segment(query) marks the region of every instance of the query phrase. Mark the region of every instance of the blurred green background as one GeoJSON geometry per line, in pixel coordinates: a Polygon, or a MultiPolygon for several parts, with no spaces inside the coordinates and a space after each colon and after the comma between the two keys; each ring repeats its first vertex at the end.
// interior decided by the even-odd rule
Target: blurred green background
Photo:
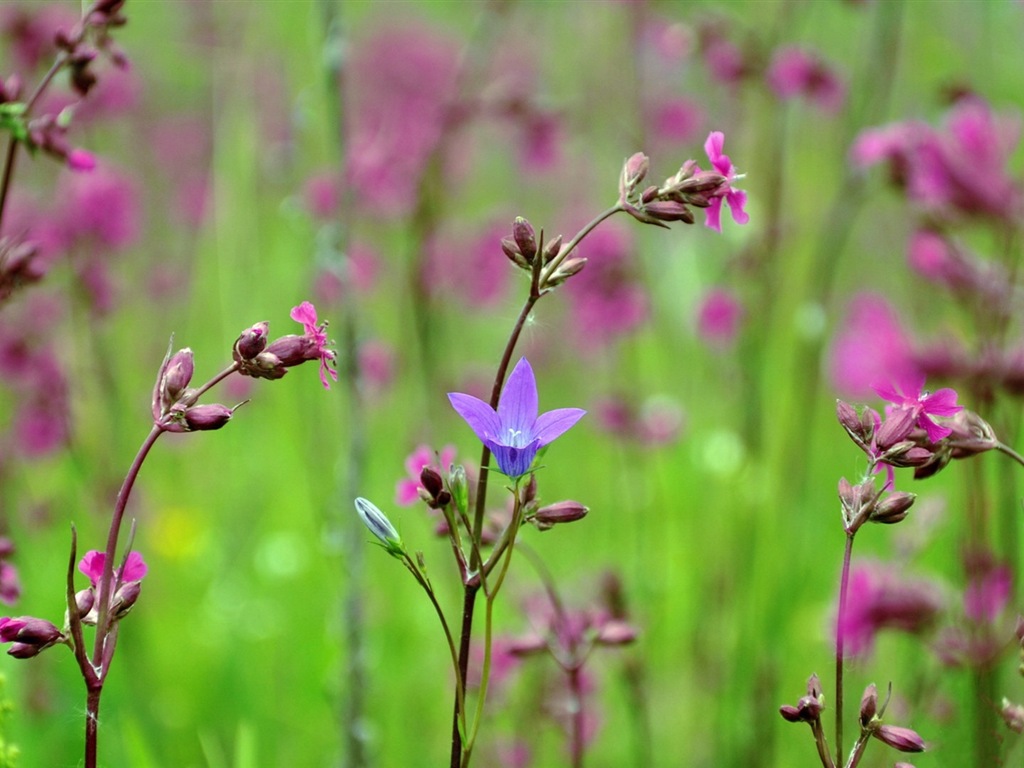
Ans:
{"type": "MultiPolygon", "coordinates": [[[[630,247],[620,273],[646,297],[646,320],[591,345],[567,294],[542,300],[518,348],[536,368],[542,409],[583,406],[591,414],[550,449],[538,481],[544,500],[579,499],[592,510],[584,521],[546,532],[523,531],[571,600],[591,600],[605,571],[619,574],[640,636],[634,646],[593,655],[600,728],[586,760],[593,766],[640,765],[646,716],[652,766],[815,765],[807,729],[783,722],[776,710],[802,696],[808,675],[817,671],[832,701],[832,620],[843,542],[835,483],[863,472],[863,457],[834,421],[835,389],[826,374],[827,349],[854,292],[883,292],[917,332],[936,335],[965,322],[945,295],[912,275],[903,262],[910,215],[880,171],[853,181],[846,157],[859,129],[900,119],[942,120],[951,87],[973,89],[1000,110],[1020,107],[1024,7],[1012,2],[268,2],[129,0],[116,41],[131,61],[132,95],[125,108],[72,128],[72,139],[133,180],[141,234],[107,261],[117,298],[110,312],[97,313],[70,262],[3,308],[0,324],[32,323],[16,306],[34,292],[58,297],[61,309],[47,332],[69,377],[72,421],[67,447],[37,459],[6,451],[0,498],[24,592],[13,613],[60,619],[71,522],[82,549],[102,548],[117,487],[149,427],[149,391],[169,338],[194,350],[198,382],[229,364],[232,342],[249,324],[269,319],[272,336],[296,331],[288,310],[311,298],[347,356],[343,330],[390,351],[393,374],[366,386],[359,408],[367,458],[356,489],[346,486],[353,417],[345,385],[323,390],[311,365],[239,392],[213,390],[219,402],[252,399],[219,433],[164,436],[144,466],[128,512],[139,522],[135,544],[150,567],[139,602],[124,624],[101,710],[100,764],[111,766],[322,766],[344,764],[345,703],[351,694],[344,600],[355,588],[365,611],[365,731],[371,765],[446,765],[450,738],[451,670],[435,615],[412,579],[353,526],[352,494],[373,499],[424,556],[450,617],[462,599],[448,549],[422,507],[399,508],[392,500],[405,458],[418,444],[456,445],[460,462],[475,463],[480,446],[446,401],[449,390],[484,393],[527,287],[496,246],[516,215],[565,236],[616,199],[620,163],[639,148],[649,153],[655,181],[696,159],[709,130],[722,130],[749,197],[750,224],[659,229],[614,219],[630,247]],[[445,139],[443,171],[427,166],[410,204],[350,185],[344,225],[309,213],[306,182],[318,173],[337,176],[363,110],[404,71],[409,92],[446,51],[464,66],[463,95],[515,91],[558,123],[558,160],[531,169],[503,118],[469,119],[445,139]],[[805,101],[780,102],[757,74],[727,85],[709,74],[698,49],[712,28],[763,70],[774,46],[797,43],[820,52],[849,86],[844,107],[830,114],[805,101]],[[684,423],[674,439],[652,445],[602,430],[598,404],[611,395],[678,407],[684,423]],[[719,348],[702,341],[694,321],[701,296],[716,285],[729,285],[746,309],[738,339],[719,348]],[[372,252],[377,276],[367,285],[331,293],[324,281],[344,240],[372,252]],[[685,98],[696,115],[687,129],[660,130],[649,105],[685,98]],[[334,87],[327,64],[342,60],[347,137],[339,141],[334,87]],[[190,179],[205,191],[205,210],[190,219],[179,204],[190,179]],[[646,709],[637,710],[623,669],[640,668],[646,709]],[[467,299],[475,272],[498,293],[486,303],[467,299]],[[432,236],[443,256],[423,273],[423,242],[432,236]],[[366,573],[353,575],[350,546],[363,547],[366,573]]],[[[849,665],[847,734],[865,684],[894,685],[893,722],[914,727],[933,747],[915,766],[961,766],[971,763],[974,702],[969,671],[944,668],[916,637],[883,633],[873,654],[849,665]]],[[[2,668],[14,709],[3,728],[27,767],[80,765],[85,693],[72,656],[58,648],[26,663],[7,658],[2,668]]],[[[902,472],[897,485],[922,494],[905,524],[863,531],[855,555],[900,561],[908,572],[940,578],[956,596],[968,473],[958,464],[918,487],[902,472]]],[[[531,709],[546,661],[532,659],[485,720],[476,764],[499,765],[501,743],[527,732],[536,765],[567,765],[558,724],[531,709]]],[[[499,633],[524,632],[522,601],[540,586],[525,560],[517,560],[496,618],[499,633]]],[[[20,158],[16,185],[43,205],[67,183],[51,160],[20,158]]],[[[1000,693],[1023,698],[1011,653],[999,667],[1000,693]]],[[[1006,736],[1007,766],[1021,755],[987,701],[994,738],[1006,736]]],[[[862,765],[892,765],[899,755],[874,743],[862,765]]],[[[980,473],[994,475],[999,460],[983,456],[980,473]]],[[[411,109],[408,130],[426,118],[411,109]]],[[[12,394],[0,414],[20,407],[12,394]]]]}

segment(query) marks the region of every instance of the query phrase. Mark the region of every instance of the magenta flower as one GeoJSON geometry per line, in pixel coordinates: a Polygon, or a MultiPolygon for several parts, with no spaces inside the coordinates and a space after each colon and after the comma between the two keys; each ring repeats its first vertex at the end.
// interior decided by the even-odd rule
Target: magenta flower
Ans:
{"type": "Polygon", "coordinates": [[[710,346],[720,348],[727,348],[734,342],[744,315],[744,307],[734,292],[724,288],[712,288],[702,298],[697,313],[697,332],[701,339],[710,346]]]}
{"type": "Polygon", "coordinates": [[[790,46],[777,49],[773,55],[767,76],[769,86],[780,99],[787,100],[800,96],[805,98],[824,111],[835,112],[841,108],[845,97],[845,88],[837,73],[816,55],[797,47],[790,46]]]}
{"type": "Polygon", "coordinates": [[[956,403],[957,394],[954,389],[944,388],[930,394],[923,390],[924,380],[923,374],[912,374],[901,378],[874,384],[873,388],[879,396],[895,405],[897,409],[910,410],[917,426],[925,430],[930,441],[934,443],[951,434],[952,430],[933,421],[931,416],[950,417],[964,409],[956,403]]]}
{"type": "Polygon", "coordinates": [[[335,360],[335,353],[327,347],[326,322],[318,325],[316,309],[310,302],[306,301],[293,308],[290,314],[292,319],[303,324],[306,338],[313,343],[313,348],[306,353],[306,359],[320,359],[320,380],[325,388],[329,388],[328,375],[336,382],[338,378],[337,372],[331,365],[335,360]]]}
{"type": "Polygon", "coordinates": [[[713,199],[705,212],[705,225],[721,233],[720,217],[723,197],[729,206],[734,220],[738,224],[746,224],[749,220],[749,216],[743,209],[748,197],[744,191],[732,187],[732,182],[737,178],[742,178],[735,174],[735,170],[728,155],[723,154],[724,134],[718,130],[709,134],[704,146],[714,170],[727,179],[713,199]]]}
{"type": "MultiPolygon", "coordinates": [[[[120,568],[115,567],[113,571],[114,581],[120,580],[122,584],[141,581],[145,576],[148,569],[141,555],[136,550],[129,553],[122,575],[120,568]]],[[[89,578],[93,588],[97,588],[102,575],[105,562],[105,553],[95,550],[90,550],[80,561],[78,565],[79,571],[89,578]]]]}
{"type": "Polygon", "coordinates": [[[496,410],[487,403],[473,396],[460,393],[449,393],[448,397],[453,407],[471,427],[478,437],[493,454],[502,473],[513,479],[519,478],[528,472],[539,450],[564,433],[585,414],[584,410],[576,408],[557,409],[538,415],[538,396],[534,373],[527,360],[522,357],[508,377],[496,410]]]}

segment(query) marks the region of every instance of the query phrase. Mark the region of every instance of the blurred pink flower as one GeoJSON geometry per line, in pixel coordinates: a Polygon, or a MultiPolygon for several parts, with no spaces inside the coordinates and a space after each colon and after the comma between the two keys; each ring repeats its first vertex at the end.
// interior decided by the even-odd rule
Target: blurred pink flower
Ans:
{"type": "Polygon", "coordinates": [[[413,205],[424,166],[446,130],[451,130],[449,110],[453,96],[460,45],[422,23],[402,22],[405,26],[384,27],[366,39],[355,41],[350,61],[353,88],[349,113],[352,117],[351,138],[348,160],[349,183],[361,191],[355,199],[369,210],[381,215],[405,214],[413,205]]]}
{"type": "Polygon", "coordinates": [[[979,624],[994,624],[1006,608],[1011,595],[1013,579],[1011,570],[1005,566],[986,560],[982,566],[968,569],[975,571],[968,574],[969,578],[964,593],[963,601],[965,615],[972,621],[979,624]]]}
{"type": "Polygon", "coordinates": [[[341,195],[340,183],[336,173],[328,172],[321,172],[309,177],[306,181],[304,187],[304,199],[307,211],[317,220],[333,220],[337,215],[338,207],[341,195]]]}
{"type": "Polygon", "coordinates": [[[507,223],[493,223],[468,236],[439,231],[427,246],[426,259],[421,272],[422,281],[433,297],[452,297],[474,308],[491,306],[499,302],[504,294],[510,277],[514,271],[501,248],[501,239],[509,233],[507,223]]]}
{"type": "Polygon", "coordinates": [[[379,257],[369,244],[357,241],[350,244],[347,254],[341,265],[330,265],[325,267],[316,275],[314,289],[318,302],[334,304],[354,295],[364,294],[373,290],[379,269],[379,257]]]}
{"type": "Polygon", "coordinates": [[[420,444],[406,459],[404,464],[408,476],[396,482],[395,497],[396,503],[403,506],[409,506],[420,501],[419,493],[421,472],[426,467],[432,467],[439,472],[442,476],[446,475],[451,464],[455,461],[456,451],[455,446],[448,445],[441,449],[439,459],[431,447],[425,444],[420,444]]]}
{"type": "Polygon", "coordinates": [[[735,43],[723,38],[718,38],[709,42],[703,49],[703,58],[706,66],[713,79],[728,85],[734,85],[740,82],[747,73],[747,65],[741,49],[735,43]]]}
{"type": "Polygon", "coordinates": [[[702,297],[697,314],[697,331],[701,339],[711,347],[726,348],[733,344],[744,316],[744,309],[734,292],[724,288],[712,288],[702,297]]]}
{"type": "Polygon", "coordinates": [[[910,121],[867,130],[858,137],[851,151],[851,160],[861,167],[887,160],[892,179],[904,189],[911,200],[945,215],[956,212],[965,215],[987,215],[1005,219],[1017,215],[1021,205],[1020,187],[1007,167],[1020,137],[1020,120],[1017,114],[996,115],[987,103],[976,97],[962,98],[948,113],[943,126],[937,129],[920,122],[910,121]]]}
{"type": "Polygon", "coordinates": [[[767,75],[768,85],[780,99],[787,100],[800,96],[827,112],[836,112],[842,107],[845,97],[845,87],[835,70],[828,65],[817,55],[795,46],[788,46],[777,49],[774,53],[767,75]]]}
{"type": "Polygon", "coordinates": [[[393,348],[383,341],[370,339],[361,343],[359,347],[359,368],[362,381],[368,388],[370,396],[381,394],[390,387],[394,379],[395,355],[393,348]]]}
{"type": "Polygon", "coordinates": [[[70,31],[80,18],[70,5],[59,3],[40,3],[30,6],[26,3],[5,3],[0,6],[0,31],[13,58],[15,66],[23,77],[28,78],[42,65],[56,56],[55,33],[59,30],[70,31]]]}
{"type": "Polygon", "coordinates": [[[882,630],[891,629],[918,635],[930,627],[943,609],[941,592],[937,584],[931,581],[906,579],[890,566],[876,563],[858,563],[852,567],[848,584],[846,610],[838,629],[844,640],[844,652],[850,656],[864,656],[872,651],[876,635],[882,630]]]}
{"type": "Polygon", "coordinates": [[[136,242],[140,233],[139,191],[133,179],[106,166],[87,174],[70,174],[62,176],[59,194],[62,198],[60,207],[64,233],[69,243],[87,243],[105,250],[127,248],[136,242]]]}
{"type": "Polygon", "coordinates": [[[645,446],[656,446],[668,444],[677,440],[685,424],[685,416],[681,407],[675,400],[666,396],[651,396],[638,404],[635,394],[630,396],[611,396],[599,401],[593,409],[599,426],[608,432],[620,438],[634,441],[645,446]]]}
{"type": "Polygon", "coordinates": [[[840,330],[833,339],[829,355],[829,375],[833,386],[840,395],[852,399],[865,399],[873,394],[872,384],[887,377],[901,380],[919,371],[913,359],[910,341],[901,326],[896,312],[886,299],[879,295],[870,293],[859,293],[850,300],[844,320],[838,326],[840,330]]]}
{"type": "Polygon", "coordinates": [[[684,144],[694,142],[702,131],[706,116],[704,108],[696,101],[681,97],[664,99],[650,108],[649,107],[647,125],[654,139],[684,144]]]}
{"type": "Polygon", "coordinates": [[[575,334],[581,344],[591,349],[606,345],[618,337],[634,331],[646,321],[649,313],[649,300],[633,265],[633,245],[630,235],[618,223],[612,222],[593,231],[578,248],[577,254],[588,259],[585,268],[565,284],[565,288],[573,315],[575,334]]]}
{"type": "Polygon", "coordinates": [[[519,132],[519,158],[524,169],[537,172],[549,170],[557,166],[562,158],[563,131],[562,122],[556,114],[549,112],[538,112],[523,119],[519,132]]]}
{"type": "Polygon", "coordinates": [[[9,561],[15,550],[13,542],[6,536],[0,536],[0,601],[7,605],[12,605],[19,599],[21,591],[17,569],[9,561]]]}

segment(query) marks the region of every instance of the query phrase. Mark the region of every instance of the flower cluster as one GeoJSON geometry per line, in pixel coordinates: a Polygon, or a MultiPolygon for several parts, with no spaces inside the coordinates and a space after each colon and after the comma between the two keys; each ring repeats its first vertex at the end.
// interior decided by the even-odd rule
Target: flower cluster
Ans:
{"type": "Polygon", "coordinates": [[[279,379],[287,373],[286,369],[313,360],[318,361],[320,366],[320,380],[325,388],[329,388],[328,376],[337,382],[337,372],[334,366],[336,359],[335,352],[329,348],[329,342],[326,334],[327,322],[318,323],[316,308],[309,302],[305,301],[291,310],[290,317],[304,326],[304,333],[286,335],[268,343],[269,323],[262,322],[248,328],[235,342],[233,353],[239,372],[247,376],[270,379],[279,379]]]}
{"type": "Polygon", "coordinates": [[[746,224],[750,218],[745,211],[746,193],[734,187],[732,182],[743,177],[737,174],[728,155],[724,154],[724,134],[716,131],[709,134],[704,146],[713,170],[703,172],[695,161],[689,160],[660,186],[639,187],[649,170],[649,161],[646,155],[637,153],[630,157],[623,166],[619,188],[619,203],[631,216],[644,223],[668,227],[667,222],[680,221],[691,225],[695,220],[690,207],[705,208],[705,224],[710,228],[721,232],[720,218],[723,201],[727,203],[737,224],[746,224]]]}

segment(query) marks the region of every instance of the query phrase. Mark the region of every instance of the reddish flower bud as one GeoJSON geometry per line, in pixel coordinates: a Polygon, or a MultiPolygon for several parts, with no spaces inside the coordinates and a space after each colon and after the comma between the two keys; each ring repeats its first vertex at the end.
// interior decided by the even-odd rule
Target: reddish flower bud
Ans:
{"type": "Polygon", "coordinates": [[[506,256],[518,267],[527,270],[531,270],[531,265],[519,250],[514,238],[502,238],[501,243],[501,247],[506,256]]]}
{"type": "Polygon", "coordinates": [[[238,363],[251,360],[264,351],[268,343],[269,322],[263,321],[244,330],[233,345],[233,357],[238,363]]]}
{"type": "Polygon", "coordinates": [[[552,240],[545,244],[543,251],[543,261],[546,265],[548,263],[558,256],[561,251],[562,241],[563,239],[561,233],[552,240]]]}
{"type": "Polygon", "coordinates": [[[861,726],[866,728],[868,725],[877,714],[877,690],[876,685],[872,682],[865,690],[861,700],[860,709],[860,720],[861,726]]]}
{"type": "Polygon", "coordinates": [[[95,602],[95,594],[92,588],[78,591],[75,596],[75,600],[78,612],[80,618],[84,619],[93,609],[95,602]]]}
{"type": "Polygon", "coordinates": [[[193,353],[190,348],[184,348],[172,356],[167,363],[160,382],[160,397],[163,413],[172,405],[180,400],[192,378],[194,371],[194,362],[193,353]]]}
{"type": "Polygon", "coordinates": [[[907,515],[916,498],[915,494],[904,492],[893,492],[876,505],[870,516],[872,522],[883,524],[893,524],[902,521],[907,515]]]}
{"type": "Polygon", "coordinates": [[[589,512],[588,508],[576,501],[566,500],[542,507],[536,512],[532,519],[537,526],[539,530],[547,530],[557,524],[568,523],[581,519],[589,512]]]}
{"type": "Polygon", "coordinates": [[[671,200],[664,201],[655,201],[645,204],[643,209],[647,214],[660,221],[683,221],[684,223],[691,224],[696,220],[693,214],[685,204],[671,200]]]}
{"type": "Polygon", "coordinates": [[[233,415],[233,409],[220,404],[207,404],[193,406],[184,410],[184,419],[189,431],[206,431],[219,429],[226,425],[233,415]]]}
{"type": "Polygon", "coordinates": [[[621,174],[619,187],[620,195],[620,201],[624,202],[628,197],[634,193],[637,187],[645,177],[649,169],[649,158],[641,152],[637,152],[625,161],[621,174]]]}
{"type": "Polygon", "coordinates": [[[582,270],[587,262],[587,258],[577,257],[570,257],[561,263],[545,284],[545,287],[554,287],[563,283],[568,279],[582,270]]]}
{"type": "Polygon", "coordinates": [[[595,642],[597,645],[614,646],[626,645],[635,641],[638,634],[637,630],[627,622],[619,620],[610,620],[600,626],[595,642]]]}
{"type": "Polygon", "coordinates": [[[34,617],[0,618],[0,642],[12,642],[12,647],[8,650],[8,654],[17,658],[31,658],[57,642],[65,639],[63,634],[55,625],[48,621],[34,617]]]}
{"type": "Polygon", "coordinates": [[[537,246],[534,229],[526,219],[522,217],[516,217],[513,223],[513,237],[519,252],[528,263],[532,264],[537,252],[537,246]]]}
{"type": "Polygon", "coordinates": [[[925,745],[923,739],[914,731],[908,728],[882,724],[871,734],[884,743],[902,752],[925,752],[925,745]]]}
{"type": "Polygon", "coordinates": [[[274,355],[284,368],[296,366],[310,359],[318,359],[319,355],[307,337],[302,335],[290,334],[277,339],[268,346],[263,354],[274,355]],[[309,356],[312,351],[312,357],[309,356]]]}
{"type": "Polygon", "coordinates": [[[129,612],[136,602],[141,592],[141,581],[131,581],[121,586],[115,594],[111,606],[115,619],[121,619],[129,612]]]}

